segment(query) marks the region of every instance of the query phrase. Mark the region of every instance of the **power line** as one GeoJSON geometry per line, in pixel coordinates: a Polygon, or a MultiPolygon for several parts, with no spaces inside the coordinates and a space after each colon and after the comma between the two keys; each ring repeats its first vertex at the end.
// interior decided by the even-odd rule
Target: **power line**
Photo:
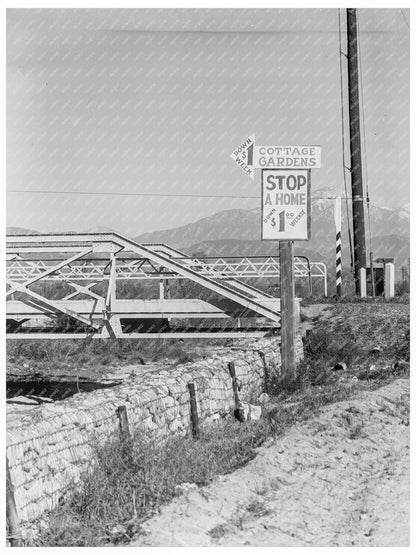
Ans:
{"type": "Polygon", "coordinates": [[[404,14],[403,9],[400,8],[400,11],[404,20],[406,24],[410,31],[410,26],[407,20],[407,19],[404,14]]]}
{"type": "Polygon", "coordinates": [[[151,197],[180,197],[203,198],[228,198],[251,199],[258,199],[258,196],[227,195],[218,195],[186,194],[153,193],[135,193],[131,192],[125,193],[119,192],[99,191],[95,192],[91,191],[61,191],[39,190],[10,190],[6,192],[13,193],[48,194],[53,194],[57,195],[62,194],[90,195],[109,196],[128,196],[151,197]]]}
{"type": "MultiPolygon", "coordinates": [[[[242,199],[259,200],[261,196],[225,195],[213,195],[191,194],[180,194],[158,193],[126,193],[103,191],[91,192],[93,191],[61,191],[39,190],[23,190],[18,189],[6,191],[9,193],[48,194],[59,195],[64,194],[92,195],[115,196],[164,197],[179,197],[184,198],[188,197],[193,198],[219,198],[242,199]]],[[[310,200],[336,200],[337,196],[313,196],[310,200]]],[[[344,200],[353,200],[353,197],[349,196],[343,196],[344,200]]],[[[382,209],[383,207],[371,204],[371,206],[382,209]]],[[[364,200],[361,198],[357,200],[364,200]]]]}

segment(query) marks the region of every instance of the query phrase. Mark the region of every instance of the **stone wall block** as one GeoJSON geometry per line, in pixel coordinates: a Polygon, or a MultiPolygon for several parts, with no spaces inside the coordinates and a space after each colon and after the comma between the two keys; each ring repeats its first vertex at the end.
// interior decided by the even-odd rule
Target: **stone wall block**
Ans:
{"type": "MultiPolygon", "coordinates": [[[[32,408],[30,414],[24,414],[18,419],[9,419],[7,427],[7,454],[9,461],[11,478],[15,489],[16,506],[24,534],[31,534],[46,511],[56,506],[60,497],[67,492],[69,484],[78,480],[82,472],[91,468],[95,446],[103,444],[111,438],[119,436],[119,422],[115,411],[120,404],[126,406],[131,431],[142,433],[157,444],[172,434],[184,434],[190,432],[190,403],[188,382],[195,383],[199,416],[202,427],[219,420],[221,415],[229,414],[234,408],[234,397],[228,363],[233,361],[240,386],[239,394],[241,401],[246,401],[262,392],[265,376],[264,362],[257,351],[262,350],[268,373],[280,371],[280,349],[276,338],[265,338],[240,348],[224,349],[202,360],[162,369],[157,373],[148,370],[144,367],[128,376],[127,381],[114,388],[88,393],[81,393],[63,401],[32,408]]],[[[303,345],[300,335],[296,343],[296,354],[299,360],[303,355],[303,345]]]]}

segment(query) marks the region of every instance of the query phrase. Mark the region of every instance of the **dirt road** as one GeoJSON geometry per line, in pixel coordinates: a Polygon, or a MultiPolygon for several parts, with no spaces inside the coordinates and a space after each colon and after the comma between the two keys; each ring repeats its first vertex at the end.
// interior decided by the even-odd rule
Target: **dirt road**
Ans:
{"type": "Polygon", "coordinates": [[[136,537],[130,546],[409,546],[409,380],[400,379],[375,391],[362,392],[355,398],[328,406],[316,417],[293,427],[283,436],[258,450],[258,456],[245,467],[202,488],[193,487],[162,509],[161,513],[145,523],[142,535],[136,537]]]}

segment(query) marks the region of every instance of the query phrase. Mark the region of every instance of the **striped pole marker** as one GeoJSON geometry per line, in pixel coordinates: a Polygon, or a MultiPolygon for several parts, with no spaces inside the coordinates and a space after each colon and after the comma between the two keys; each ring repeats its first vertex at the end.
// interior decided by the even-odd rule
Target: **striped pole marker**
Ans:
{"type": "Polygon", "coordinates": [[[341,251],[342,247],[341,234],[341,197],[337,197],[335,200],[334,212],[334,216],[336,232],[336,295],[340,297],[342,289],[342,266],[341,251]]]}

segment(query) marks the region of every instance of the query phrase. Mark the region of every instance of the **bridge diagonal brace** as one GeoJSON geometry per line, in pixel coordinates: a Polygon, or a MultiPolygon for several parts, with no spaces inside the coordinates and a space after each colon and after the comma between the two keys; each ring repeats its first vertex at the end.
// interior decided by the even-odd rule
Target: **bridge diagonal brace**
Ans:
{"type": "Polygon", "coordinates": [[[59,305],[53,301],[44,297],[41,295],[32,291],[22,284],[6,280],[7,284],[11,286],[13,290],[21,293],[23,297],[22,301],[30,306],[34,306],[39,307],[53,314],[62,313],[81,322],[86,325],[98,331],[102,326],[93,323],[88,319],[69,309],[59,305]]]}
{"type": "Polygon", "coordinates": [[[113,301],[115,300],[116,290],[116,274],[117,270],[116,265],[116,254],[110,252],[110,273],[107,292],[105,302],[106,311],[111,314],[113,301]]]}
{"type": "Polygon", "coordinates": [[[160,268],[157,267],[149,257],[146,261],[147,264],[151,267],[155,274],[160,274],[160,268]]]}
{"type": "Polygon", "coordinates": [[[105,315],[104,323],[104,327],[102,331],[102,338],[107,338],[108,337],[114,339],[122,337],[123,335],[122,329],[119,317],[105,315]]]}
{"type": "Polygon", "coordinates": [[[79,294],[84,294],[92,297],[100,301],[103,297],[92,291],[90,289],[95,286],[99,282],[93,282],[85,286],[82,286],[73,282],[64,279],[65,283],[77,290],[61,299],[64,300],[69,300],[73,298],[79,294]]]}
{"type": "Polygon", "coordinates": [[[225,281],[232,285],[234,287],[255,298],[273,299],[275,297],[253,286],[234,278],[225,278],[225,281]]]}
{"type": "MultiPolygon", "coordinates": [[[[68,265],[72,262],[81,258],[92,251],[92,247],[88,247],[75,254],[75,255],[69,258],[54,266],[49,267],[46,271],[33,277],[24,283],[23,286],[27,287],[32,284],[43,279],[53,273],[68,265]]],[[[6,297],[12,294],[15,289],[13,285],[10,284],[12,289],[6,292],[6,297]]]]}
{"type": "Polygon", "coordinates": [[[237,292],[232,290],[224,284],[220,284],[188,267],[182,265],[173,259],[167,257],[152,251],[134,242],[134,241],[117,234],[113,234],[114,242],[126,249],[148,258],[149,262],[151,261],[152,265],[159,264],[185,278],[190,279],[202,286],[236,302],[245,308],[256,312],[264,316],[277,323],[280,323],[280,314],[263,305],[259,300],[248,297],[241,292],[237,292]]]}

